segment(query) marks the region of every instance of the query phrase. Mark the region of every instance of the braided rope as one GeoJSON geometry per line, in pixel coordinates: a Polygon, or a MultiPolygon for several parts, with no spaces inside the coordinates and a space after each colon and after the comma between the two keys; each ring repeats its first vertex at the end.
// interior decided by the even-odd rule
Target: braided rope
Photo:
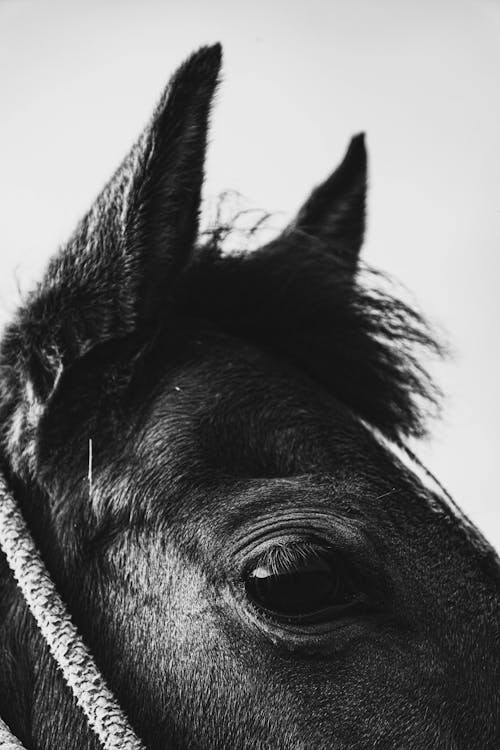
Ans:
{"type": "MultiPolygon", "coordinates": [[[[28,605],[54,658],[62,671],[64,678],[105,750],[145,750],[144,746],[132,730],[125,715],[107,686],[90,652],[83,642],[72,621],[64,603],[60,597],[35,545],[34,541],[1,473],[0,475],[0,545],[28,605]]],[[[24,747],[10,732],[0,719],[0,750],[19,750],[24,747]]]]}
{"type": "Polygon", "coordinates": [[[0,717],[0,750],[25,750],[25,748],[20,742],[10,731],[6,724],[5,724],[0,717]]]}

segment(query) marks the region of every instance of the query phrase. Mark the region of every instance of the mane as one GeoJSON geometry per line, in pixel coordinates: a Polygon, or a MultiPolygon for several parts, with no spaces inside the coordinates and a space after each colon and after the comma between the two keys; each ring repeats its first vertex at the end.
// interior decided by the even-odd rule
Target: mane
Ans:
{"type": "MultiPolygon", "coordinates": [[[[403,442],[412,437],[421,438],[427,435],[429,418],[439,416],[442,393],[424,365],[431,357],[443,357],[445,349],[421,313],[394,293],[394,284],[387,275],[359,264],[353,276],[351,261],[330,251],[328,244],[292,227],[275,240],[255,251],[228,254],[227,247],[239,219],[239,213],[232,222],[217,223],[204,232],[203,241],[177,286],[174,304],[185,311],[212,321],[223,330],[283,356],[323,385],[357,415],[392,441],[403,442]]],[[[269,219],[269,214],[263,214],[245,231],[252,242],[269,219]]]]}

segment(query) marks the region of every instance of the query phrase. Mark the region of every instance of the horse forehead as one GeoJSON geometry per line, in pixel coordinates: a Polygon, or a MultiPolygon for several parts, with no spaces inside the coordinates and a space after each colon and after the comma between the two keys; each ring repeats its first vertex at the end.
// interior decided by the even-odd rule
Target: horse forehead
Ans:
{"type": "Polygon", "coordinates": [[[144,412],[142,439],[154,438],[155,443],[178,440],[184,443],[188,437],[198,442],[204,437],[217,441],[258,439],[286,441],[291,449],[295,443],[310,440],[317,444],[330,437],[336,442],[357,437],[360,425],[350,412],[320,385],[295,368],[292,364],[248,344],[223,337],[208,346],[199,341],[195,357],[191,346],[187,351],[187,356],[168,366],[158,380],[148,407],[144,412]]]}
{"type": "Polygon", "coordinates": [[[143,412],[141,427],[133,437],[134,463],[158,477],[158,484],[167,485],[184,477],[185,488],[198,484],[207,477],[291,477],[299,475],[334,475],[337,479],[362,480],[364,471],[357,458],[361,453],[369,465],[376,468],[378,447],[372,436],[347,409],[317,383],[294,368],[291,364],[245,343],[222,338],[203,346],[199,339],[194,347],[187,346],[175,361],[171,360],[155,381],[152,396],[143,412]]]}

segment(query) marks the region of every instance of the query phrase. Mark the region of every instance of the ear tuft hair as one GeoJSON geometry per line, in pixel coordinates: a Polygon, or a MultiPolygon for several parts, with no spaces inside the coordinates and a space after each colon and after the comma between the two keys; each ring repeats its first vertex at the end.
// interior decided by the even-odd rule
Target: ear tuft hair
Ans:
{"type": "Polygon", "coordinates": [[[274,242],[249,255],[229,256],[217,251],[218,232],[216,228],[204,249],[200,249],[197,259],[182,278],[176,292],[176,304],[180,309],[209,320],[228,332],[283,356],[323,385],[358,416],[391,440],[401,443],[410,437],[422,437],[426,435],[428,418],[439,413],[440,392],[421,363],[424,355],[443,356],[444,350],[421,315],[400,299],[383,290],[381,274],[360,269],[354,277],[350,260],[331,253],[323,243],[310,236],[285,233],[274,242]]]}

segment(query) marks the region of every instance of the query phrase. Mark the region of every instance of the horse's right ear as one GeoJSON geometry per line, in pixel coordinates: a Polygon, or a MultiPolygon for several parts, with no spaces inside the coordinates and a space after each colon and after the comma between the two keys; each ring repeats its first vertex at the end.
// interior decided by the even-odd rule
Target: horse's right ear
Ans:
{"type": "Polygon", "coordinates": [[[210,107],[217,83],[221,59],[220,44],[201,49],[185,62],[174,75],[160,100],[148,127],[59,255],[53,259],[42,282],[19,311],[3,340],[0,364],[26,383],[23,392],[43,406],[63,370],[98,344],[136,332],[142,326],[154,325],[165,310],[168,291],[177,273],[187,262],[198,232],[198,219],[210,107]]]}

